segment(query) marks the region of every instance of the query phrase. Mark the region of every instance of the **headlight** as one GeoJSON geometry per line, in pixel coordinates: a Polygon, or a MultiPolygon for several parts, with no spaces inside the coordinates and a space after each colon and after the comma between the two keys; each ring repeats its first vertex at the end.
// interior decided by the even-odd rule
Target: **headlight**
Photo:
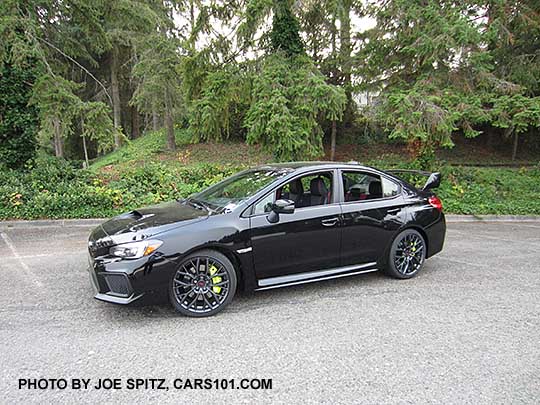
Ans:
{"type": "Polygon", "coordinates": [[[148,256],[161,246],[163,242],[158,240],[146,240],[144,241],[127,243],[118,245],[110,248],[109,253],[113,256],[129,259],[136,259],[140,258],[144,256],[148,256]]]}

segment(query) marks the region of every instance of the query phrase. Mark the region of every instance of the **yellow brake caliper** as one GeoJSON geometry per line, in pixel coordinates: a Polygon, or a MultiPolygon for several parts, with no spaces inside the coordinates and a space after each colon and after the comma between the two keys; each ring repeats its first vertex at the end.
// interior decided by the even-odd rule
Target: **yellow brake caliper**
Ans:
{"type": "MultiPolygon", "coordinates": [[[[222,277],[218,276],[214,277],[212,277],[212,280],[213,284],[217,284],[221,282],[222,281],[222,277]]],[[[218,270],[214,265],[212,265],[209,270],[211,276],[212,276],[219,271],[218,270]]],[[[222,288],[221,286],[213,286],[212,289],[214,293],[218,294],[221,292],[222,288]]]]}

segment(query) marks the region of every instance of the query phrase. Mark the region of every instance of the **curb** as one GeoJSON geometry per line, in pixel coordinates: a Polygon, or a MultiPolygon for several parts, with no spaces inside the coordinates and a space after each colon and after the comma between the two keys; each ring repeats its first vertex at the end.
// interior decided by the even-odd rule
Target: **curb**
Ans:
{"type": "MultiPolygon", "coordinates": [[[[93,218],[91,219],[71,219],[49,220],[16,220],[0,221],[0,229],[11,228],[51,227],[96,227],[108,219],[104,218],[93,218]]],[[[503,215],[460,215],[448,214],[446,217],[446,223],[477,223],[500,222],[540,222],[540,216],[503,215]]]]}
{"type": "Polygon", "coordinates": [[[93,218],[91,219],[71,219],[49,220],[16,220],[0,221],[0,229],[5,228],[20,228],[43,227],[93,227],[97,226],[107,220],[105,219],[93,218]]]}
{"type": "Polygon", "coordinates": [[[446,222],[452,223],[471,222],[479,223],[484,222],[540,222],[540,216],[513,215],[458,215],[450,214],[446,216],[446,222]]]}

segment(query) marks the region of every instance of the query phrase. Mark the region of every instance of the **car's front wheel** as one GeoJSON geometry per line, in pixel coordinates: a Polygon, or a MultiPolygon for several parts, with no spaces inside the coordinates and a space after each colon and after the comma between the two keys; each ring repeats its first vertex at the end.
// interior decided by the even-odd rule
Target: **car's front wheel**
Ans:
{"type": "Polygon", "coordinates": [[[213,250],[203,250],[190,255],[183,260],[171,279],[169,289],[169,297],[172,304],[177,311],[187,316],[198,317],[210,316],[216,314],[229,304],[235,294],[237,283],[237,277],[234,267],[229,259],[221,253],[213,250]]]}
{"type": "Polygon", "coordinates": [[[424,239],[418,231],[411,229],[407,229],[397,235],[391,246],[386,266],[386,273],[391,276],[396,278],[405,279],[413,277],[420,271],[424,262],[426,255],[426,244],[424,239]]]}

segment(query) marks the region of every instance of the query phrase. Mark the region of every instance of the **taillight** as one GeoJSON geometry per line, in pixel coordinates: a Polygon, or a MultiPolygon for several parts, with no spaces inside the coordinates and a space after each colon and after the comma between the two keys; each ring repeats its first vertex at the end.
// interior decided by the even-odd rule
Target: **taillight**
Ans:
{"type": "Polygon", "coordinates": [[[428,201],[431,206],[435,208],[440,212],[442,212],[443,208],[442,201],[436,196],[433,196],[429,197],[428,201]]]}

